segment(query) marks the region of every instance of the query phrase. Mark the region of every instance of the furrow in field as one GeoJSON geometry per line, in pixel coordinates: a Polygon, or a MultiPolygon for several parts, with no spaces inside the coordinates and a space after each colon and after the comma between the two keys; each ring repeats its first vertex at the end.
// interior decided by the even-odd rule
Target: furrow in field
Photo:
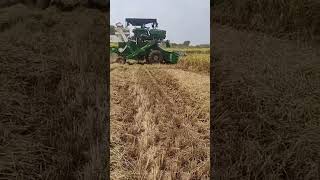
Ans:
{"type": "Polygon", "coordinates": [[[127,69],[119,68],[111,72],[122,78],[118,79],[112,79],[115,87],[119,86],[128,87],[127,90],[120,88],[123,96],[129,96],[125,97],[117,96],[118,99],[126,98],[126,100],[122,100],[121,108],[115,108],[115,113],[119,115],[121,111],[125,114],[131,115],[119,119],[111,118],[111,125],[121,122],[119,126],[114,126],[117,132],[111,132],[115,139],[122,134],[127,134],[127,138],[120,139],[115,145],[115,149],[119,149],[119,143],[123,148],[123,156],[117,160],[129,165],[125,167],[118,163],[116,168],[127,172],[126,178],[133,179],[190,179],[194,178],[198,179],[202,178],[207,179],[209,172],[209,125],[208,112],[202,110],[200,103],[196,102],[189,92],[182,88],[175,78],[156,66],[136,66],[131,66],[127,69]],[[119,83],[126,79],[128,80],[127,85],[119,83]]]}

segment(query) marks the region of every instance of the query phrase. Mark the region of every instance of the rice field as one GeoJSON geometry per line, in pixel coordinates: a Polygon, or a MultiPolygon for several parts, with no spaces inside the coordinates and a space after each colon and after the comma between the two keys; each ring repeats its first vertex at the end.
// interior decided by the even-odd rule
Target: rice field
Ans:
{"type": "Polygon", "coordinates": [[[190,54],[210,54],[210,48],[195,48],[192,47],[188,48],[164,48],[171,51],[175,51],[182,52],[190,54]]]}
{"type": "Polygon", "coordinates": [[[180,68],[187,70],[199,72],[208,73],[210,72],[210,48],[169,48],[165,50],[167,50],[179,52],[182,54],[183,54],[180,58],[180,59],[177,65],[180,68]]]}

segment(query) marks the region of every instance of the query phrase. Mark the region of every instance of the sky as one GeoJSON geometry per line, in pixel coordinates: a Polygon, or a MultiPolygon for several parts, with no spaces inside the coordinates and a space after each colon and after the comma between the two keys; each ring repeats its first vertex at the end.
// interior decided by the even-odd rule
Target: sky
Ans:
{"type": "Polygon", "coordinates": [[[110,0],[110,21],[111,25],[115,25],[115,23],[120,22],[125,26],[125,18],[156,18],[159,24],[158,28],[167,31],[167,39],[171,42],[178,43],[182,43],[187,40],[190,40],[192,45],[203,44],[210,44],[210,0],[110,0]]]}

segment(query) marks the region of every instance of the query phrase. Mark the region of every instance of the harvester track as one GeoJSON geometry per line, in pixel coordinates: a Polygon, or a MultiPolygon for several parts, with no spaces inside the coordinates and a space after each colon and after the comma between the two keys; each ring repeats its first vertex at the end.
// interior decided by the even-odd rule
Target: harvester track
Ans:
{"type": "Polygon", "coordinates": [[[152,73],[151,73],[149,69],[142,69],[149,75],[150,81],[154,84],[152,85],[156,86],[158,91],[160,92],[162,97],[166,99],[165,100],[169,103],[171,104],[169,105],[174,105],[174,103],[170,97],[164,92],[163,88],[161,88],[160,83],[161,83],[159,79],[152,73]]]}
{"type": "Polygon", "coordinates": [[[202,105],[195,101],[191,94],[183,88],[179,82],[160,65],[135,65],[131,66],[125,65],[119,65],[127,68],[116,68],[111,73],[111,90],[112,94],[111,101],[111,138],[114,149],[112,155],[113,166],[112,177],[116,178],[118,174],[126,174],[126,178],[131,179],[187,179],[194,178],[198,179],[202,178],[207,179],[209,172],[209,125],[208,112],[204,111],[200,108],[202,105]],[[119,153],[119,148],[124,147],[122,156],[119,153]],[[116,165],[115,161],[121,161],[116,165]],[[198,110],[198,113],[191,113],[198,110]],[[127,166],[123,164],[132,164],[127,166]]]}

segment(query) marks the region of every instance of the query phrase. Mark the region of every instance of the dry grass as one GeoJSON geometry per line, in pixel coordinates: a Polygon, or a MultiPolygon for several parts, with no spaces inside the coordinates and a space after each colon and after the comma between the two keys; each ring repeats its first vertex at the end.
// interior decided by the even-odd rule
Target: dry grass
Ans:
{"type": "Polygon", "coordinates": [[[107,64],[105,54],[106,49],[105,40],[107,35],[105,15],[97,10],[77,9],[71,12],[64,12],[52,7],[44,11],[29,9],[22,5],[16,5],[11,7],[0,10],[0,79],[1,83],[0,90],[0,145],[0,176],[6,179],[102,179],[106,174],[104,169],[106,148],[100,144],[107,144],[103,140],[107,133],[105,127],[108,119],[107,106],[107,64]]]}
{"type": "Polygon", "coordinates": [[[213,124],[211,128],[213,140],[213,170],[215,178],[234,179],[319,179],[320,139],[320,78],[319,47],[315,47],[303,45],[298,45],[293,42],[280,40],[247,32],[239,32],[226,27],[215,25],[214,54],[219,53],[218,59],[214,65],[216,69],[214,94],[215,99],[212,117],[213,124]]]}
{"type": "Polygon", "coordinates": [[[284,37],[297,39],[311,39],[319,41],[320,39],[320,2],[317,0],[244,0],[220,0],[215,2],[212,19],[216,22],[231,25],[238,28],[245,29],[252,29],[268,33],[278,37],[284,37]]]}

